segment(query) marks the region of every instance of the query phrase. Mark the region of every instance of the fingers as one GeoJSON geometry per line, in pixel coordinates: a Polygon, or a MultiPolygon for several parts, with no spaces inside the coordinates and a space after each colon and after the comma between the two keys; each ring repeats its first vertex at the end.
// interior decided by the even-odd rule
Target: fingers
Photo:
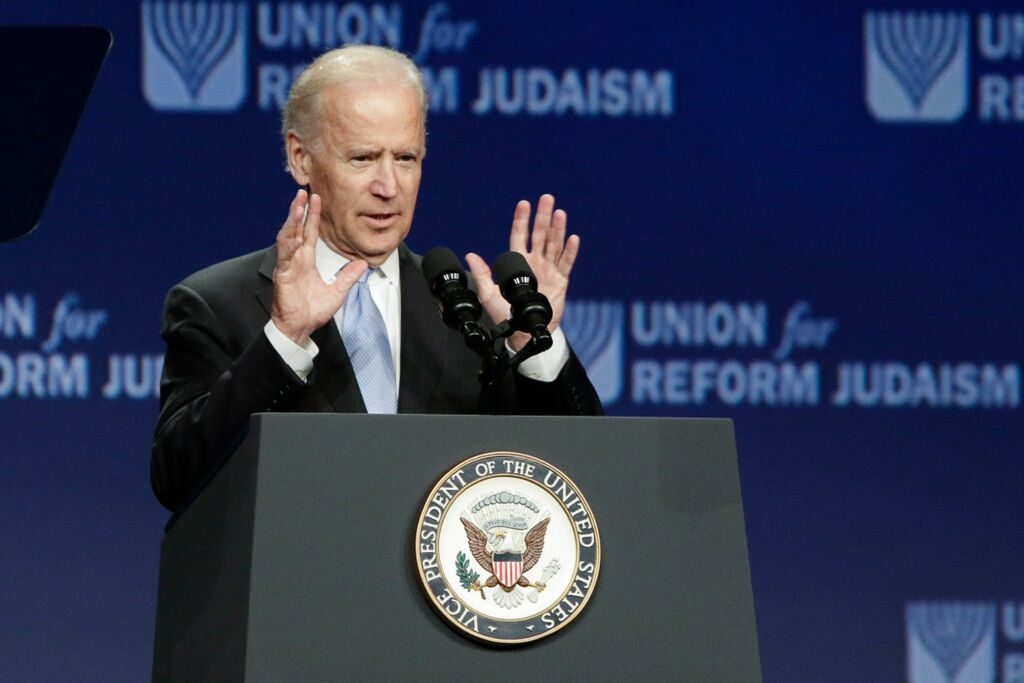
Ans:
{"type": "Polygon", "coordinates": [[[514,214],[510,236],[509,246],[510,250],[525,254],[527,253],[527,245],[529,220],[531,211],[530,201],[522,200],[517,203],[514,214]]]}
{"type": "Polygon", "coordinates": [[[303,220],[308,202],[308,197],[306,191],[299,189],[290,205],[288,215],[278,234],[278,241],[279,258],[288,258],[301,246],[304,234],[303,220]]]}
{"type": "Polygon", "coordinates": [[[555,210],[555,198],[550,194],[544,194],[538,200],[536,214],[534,218],[532,232],[528,235],[531,206],[528,201],[522,200],[516,205],[510,237],[510,249],[526,255],[534,269],[552,267],[563,276],[568,276],[578,256],[581,239],[576,235],[567,236],[568,213],[561,209],[555,210]]]}
{"type": "MultiPolygon", "coordinates": [[[[531,249],[542,255],[547,255],[548,245],[547,239],[551,225],[555,199],[551,194],[543,194],[538,201],[531,239],[531,249]]],[[[557,257],[557,252],[553,255],[557,257]]]]}
{"type": "Polygon", "coordinates": [[[314,249],[318,238],[321,215],[322,200],[319,194],[313,193],[309,198],[308,205],[308,209],[305,214],[304,235],[304,244],[314,249]]]}
{"type": "Polygon", "coordinates": [[[305,190],[299,189],[290,205],[288,216],[278,235],[277,241],[279,262],[289,262],[301,248],[305,248],[310,251],[314,251],[319,232],[320,212],[322,201],[319,195],[315,194],[309,195],[305,190]]]}
{"type": "Polygon", "coordinates": [[[560,209],[554,212],[551,222],[551,226],[547,234],[547,240],[543,247],[545,256],[558,264],[563,254],[563,250],[565,246],[565,237],[567,225],[567,213],[560,209]]]}
{"type": "Polygon", "coordinates": [[[528,230],[531,208],[530,202],[522,200],[516,205],[510,237],[510,249],[524,254],[536,254],[556,263],[562,258],[567,227],[567,213],[563,210],[554,210],[555,198],[550,194],[544,194],[539,198],[533,224],[532,233],[528,230]]]}
{"type": "Polygon", "coordinates": [[[560,257],[557,263],[557,268],[566,278],[570,273],[578,255],[581,241],[579,235],[571,235],[566,241],[560,257]]]}
{"type": "Polygon", "coordinates": [[[306,193],[300,189],[297,192],[290,205],[287,217],[278,234],[278,238],[279,246],[284,246],[291,245],[297,236],[297,230],[301,230],[302,224],[302,219],[307,200],[306,193]]]}

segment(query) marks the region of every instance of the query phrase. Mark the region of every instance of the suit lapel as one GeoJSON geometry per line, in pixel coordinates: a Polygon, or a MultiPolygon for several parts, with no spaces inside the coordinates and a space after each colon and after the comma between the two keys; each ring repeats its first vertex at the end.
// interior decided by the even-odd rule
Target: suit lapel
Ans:
{"type": "Polygon", "coordinates": [[[335,322],[333,318],[311,335],[320,350],[314,361],[312,380],[323,392],[335,411],[341,413],[365,413],[366,409],[348,355],[335,322]]]}
{"type": "Polygon", "coordinates": [[[271,247],[267,251],[260,265],[259,272],[263,279],[263,284],[260,288],[256,290],[255,295],[269,317],[272,309],[273,295],[273,274],[276,267],[276,247],[271,247]]]}
{"type": "Polygon", "coordinates": [[[401,290],[401,369],[398,408],[399,413],[419,413],[428,412],[428,400],[436,391],[444,369],[443,363],[452,336],[440,320],[437,302],[430,292],[421,273],[419,256],[414,256],[404,244],[399,246],[401,290]]]}

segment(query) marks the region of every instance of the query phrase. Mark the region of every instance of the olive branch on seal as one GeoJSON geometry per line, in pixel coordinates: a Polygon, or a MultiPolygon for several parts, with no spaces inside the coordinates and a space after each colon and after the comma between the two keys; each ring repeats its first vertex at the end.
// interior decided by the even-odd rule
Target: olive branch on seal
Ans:
{"type": "Polygon", "coordinates": [[[468,558],[462,551],[458,551],[456,558],[456,574],[462,587],[467,590],[475,590],[480,591],[482,598],[487,599],[479,582],[480,575],[476,571],[471,569],[468,558]]]}

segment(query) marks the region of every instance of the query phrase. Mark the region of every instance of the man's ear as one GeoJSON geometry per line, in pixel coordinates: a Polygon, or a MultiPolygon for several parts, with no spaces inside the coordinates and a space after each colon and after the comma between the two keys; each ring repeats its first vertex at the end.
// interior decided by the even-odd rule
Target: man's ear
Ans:
{"type": "Polygon", "coordinates": [[[293,178],[297,184],[304,186],[310,184],[310,173],[312,161],[311,152],[308,144],[293,130],[289,130],[286,135],[286,148],[288,168],[293,178]]]}

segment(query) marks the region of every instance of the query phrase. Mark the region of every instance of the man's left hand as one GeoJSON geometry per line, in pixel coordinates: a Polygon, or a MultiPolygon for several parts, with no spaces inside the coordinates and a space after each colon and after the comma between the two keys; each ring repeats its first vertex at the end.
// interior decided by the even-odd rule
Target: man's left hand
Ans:
{"type": "MultiPolygon", "coordinates": [[[[552,307],[552,318],[548,326],[552,332],[557,328],[563,316],[570,274],[579,251],[580,239],[577,234],[566,238],[567,216],[565,210],[554,210],[555,198],[548,193],[539,198],[531,235],[529,228],[531,203],[523,199],[516,206],[509,240],[510,250],[523,254],[537,278],[539,292],[547,297],[552,307]]],[[[501,295],[498,285],[493,282],[490,268],[479,255],[471,253],[465,257],[477,286],[481,304],[495,323],[509,318],[509,305],[501,295]]],[[[517,332],[508,341],[517,352],[530,338],[527,333],[517,332]]]]}

